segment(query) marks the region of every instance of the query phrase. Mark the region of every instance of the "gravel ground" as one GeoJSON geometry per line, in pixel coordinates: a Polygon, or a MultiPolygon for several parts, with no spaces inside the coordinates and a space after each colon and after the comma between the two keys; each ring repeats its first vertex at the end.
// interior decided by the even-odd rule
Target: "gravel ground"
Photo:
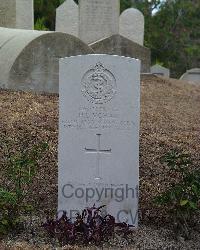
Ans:
{"type": "MultiPolygon", "coordinates": [[[[158,77],[149,75],[142,76],[141,89],[141,119],[140,144],[140,228],[132,237],[133,242],[131,249],[200,249],[200,233],[193,231],[191,240],[184,242],[182,238],[177,241],[173,239],[173,234],[170,227],[167,223],[166,208],[162,209],[155,206],[152,201],[154,197],[163,191],[173,182],[177,180],[177,176],[175,176],[166,169],[160,162],[160,157],[173,148],[180,148],[192,154],[193,160],[193,167],[198,167],[200,160],[200,87],[177,80],[158,77]]],[[[31,195],[27,201],[32,203],[36,208],[35,213],[43,216],[43,211],[46,210],[56,211],[57,197],[57,151],[58,129],[58,95],[35,94],[0,90],[0,138],[2,142],[0,154],[0,183],[6,186],[9,182],[3,177],[6,160],[6,149],[5,145],[10,146],[10,149],[13,153],[41,142],[48,142],[49,148],[48,152],[44,154],[40,162],[40,168],[37,170],[37,174],[31,187],[31,195]]],[[[41,243],[41,249],[54,249],[43,242],[43,235],[39,235],[30,237],[23,233],[17,237],[11,236],[3,240],[0,249],[40,249],[39,246],[41,243]],[[34,248],[33,244],[40,244],[34,248]]],[[[72,248],[69,247],[65,249],[84,249],[79,247],[72,248]]]]}
{"type": "Polygon", "coordinates": [[[10,235],[8,238],[0,242],[0,250],[20,250],[39,249],[43,250],[60,249],[78,249],[76,250],[87,249],[91,250],[94,249],[120,249],[155,250],[172,250],[176,249],[185,250],[195,250],[200,249],[200,233],[194,230],[192,234],[191,240],[185,241],[181,237],[176,241],[173,236],[173,232],[170,228],[158,227],[154,225],[149,226],[145,225],[140,225],[139,229],[133,233],[129,242],[118,237],[113,239],[109,242],[104,243],[103,245],[98,247],[90,246],[85,247],[81,246],[66,246],[62,248],[58,247],[58,243],[51,241],[41,232],[37,231],[39,233],[32,235],[28,229],[25,234],[21,235],[20,234],[14,237],[10,235]]]}

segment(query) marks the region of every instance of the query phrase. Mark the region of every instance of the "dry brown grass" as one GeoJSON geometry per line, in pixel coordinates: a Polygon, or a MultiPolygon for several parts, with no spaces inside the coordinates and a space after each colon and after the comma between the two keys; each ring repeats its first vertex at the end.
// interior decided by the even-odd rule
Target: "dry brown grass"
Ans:
{"type": "Polygon", "coordinates": [[[142,214],[145,219],[149,217],[158,217],[160,213],[155,208],[152,203],[152,198],[162,191],[168,186],[170,182],[174,182],[176,177],[166,169],[167,168],[160,163],[160,157],[173,148],[178,148],[191,153],[194,162],[194,166],[198,166],[200,159],[200,87],[198,86],[188,84],[177,80],[146,76],[142,78],[141,114],[140,148],[140,175],[141,201],[140,203],[142,214]]]}
{"type": "MultiPolygon", "coordinates": [[[[200,87],[193,85],[186,84],[180,81],[164,79],[153,76],[143,76],[141,84],[141,108],[140,153],[140,199],[141,215],[144,221],[152,217],[157,218],[158,212],[152,204],[152,198],[164,189],[174,177],[167,172],[164,166],[160,164],[159,160],[162,155],[171,149],[175,147],[181,148],[191,153],[194,159],[194,164],[198,165],[200,158],[200,87]]],[[[0,139],[9,140],[13,152],[21,150],[25,147],[32,147],[33,144],[46,141],[49,145],[49,151],[44,156],[40,163],[40,167],[37,171],[37,175],[31,188],[32,197],[29,198],[41,209],[56,209],[57,201],[57,151],[58,129],[58,95],[44,95],[0,90],[0,139]]],[[[4,166],[6,158],[4,146],[0,153],[1,174],[3,174],[4,166]]],[[[4,178],[1,178],[1,182],[5,182],[4,178]]]]}

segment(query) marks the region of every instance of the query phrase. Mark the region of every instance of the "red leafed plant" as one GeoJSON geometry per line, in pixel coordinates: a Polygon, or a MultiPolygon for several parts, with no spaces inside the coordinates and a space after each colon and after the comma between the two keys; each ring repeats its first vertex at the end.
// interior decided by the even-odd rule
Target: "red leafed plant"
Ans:
{"type": "Polygon", "coordinates": [[[110,215],[102,216],[100,214],[101,210],[104,206],[97,207],[93,206],[94,207],[86,208],[82,211],[82,214],[77,214],[75,221],[72,223],[70,219],[67,216],[66,212],[63,212],[63,215],[59,218],[53,219],[48,216],[47,215],[46,222],[42,225],[49,235],[51,237],[57,239],[62,246],[64,245],[78,243],[88,244],[91,243],[98,245],[102,242],[106,241],[110,238],[116,233],[120,234],[120,235],[125,238],[133,231],[130,229],[132,226],[125,223],[116,223],[114,217],[110,215]]]}

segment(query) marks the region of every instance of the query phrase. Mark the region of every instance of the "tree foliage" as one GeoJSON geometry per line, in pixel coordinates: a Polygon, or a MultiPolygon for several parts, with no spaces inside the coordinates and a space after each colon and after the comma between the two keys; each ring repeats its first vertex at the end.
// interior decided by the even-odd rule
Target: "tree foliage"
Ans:
{"type": "Polygon", "coordinates": [[[56,8],[65,1],[63,0],[34,0],[34,6],[35,24],[35,28],[41,27],[42,30],[55,30],[55,22],[56,8]]]}
{"type": "MultiPolygon", "coordinates": [[[[159,63],[170,69],[173,77],[178,77],[188,69],[195,67],[200,67],[200,0],[170,0],[166,1],[160,0],[120,0],[121,4],[121,12],[127,8],[132,7],[138,8],[145,16],[145,40],[144,45],[152,50],[152,64],[159,63]]],[[[65,0],[34,0],[35,8],[35,28],[44,30],[48,29],[53,31],[55,28],[55,9],[65,0]]]]}
{"type": "Polygon", "coordinates": [[[145,41],[146,46],[151,48],[152,54],[152,62],[158,61],[163,62],[166,67],[170,68],[173,76],[179,76],[189,68],[195,67],[199,66],[200,62],[199,60],[200,50],[200,2],[192,0],[180,0],[176,1],[167,1],[163,4],[161,4],[159,11],[154,15],[150,18],[148,18],[148,22],[146,22],[146,26],[145,41]]]}

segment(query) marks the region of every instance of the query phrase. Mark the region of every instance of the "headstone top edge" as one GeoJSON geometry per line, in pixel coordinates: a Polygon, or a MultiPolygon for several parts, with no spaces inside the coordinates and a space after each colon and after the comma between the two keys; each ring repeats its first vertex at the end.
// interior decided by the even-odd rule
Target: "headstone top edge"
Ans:
{"type": "Polygon", "coordinates": [[[73,5],[73,6],[78,8],[78,6],[74,0],[66,0],[56,8],[56,11],[62,10],[63,7],[65,7],[65,5],[73,5]]]}
{"type": "Polygon", "coordinates": [[[141,14],[141,15],[144,19],[144,15],[139,9],[132,7],[126,9],[119,15],[121,16],[128,13],[134,13],[137,14],[135,13],[141,14]]]}
{"type": "Polygon", "coordinates": [[[103,54],[87,54],[85,55],[81,55],[71,56],[58,59],[61,61],[61,62],[66,60],[75,58],[88,57],[97,57],[102,58],[100,57],[104,58],[106,57],[115,58],[121,58],[125,59],[129,61],[131,60],[135,62],[139,62],[140,64],[141,60],[140,59],[124,56],[115,55],[103,54]]]}
{"type": "Polygon", "coordinates": [[[167,69],[167,70],[169,69],[165,67],[158,64],[154,64],[156,65],[152,65],[151,68],[152,69],[156,67],[157,68],[163,69],[167,69]]]}
{"type": "Polygon", "coordinates": [[[200,72],[200,68],[192,68],[186,71],[189,73],[198,72],[200,72]]]}

